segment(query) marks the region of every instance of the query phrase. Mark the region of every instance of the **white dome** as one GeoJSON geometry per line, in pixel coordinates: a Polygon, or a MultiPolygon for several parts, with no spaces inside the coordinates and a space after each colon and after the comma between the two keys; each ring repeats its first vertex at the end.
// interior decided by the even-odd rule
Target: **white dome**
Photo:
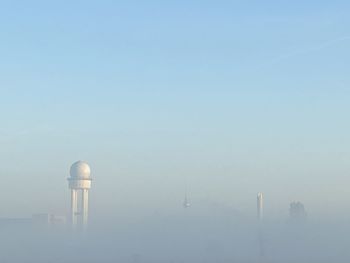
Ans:
{"type": "Polygon", "coordinates": [[[70,174],[71,178],[87,179],[91,179],[90,178],[91,171],[89,165],[85,162],[81,161],[77,161],[71,166],[70,170],[70,174]]]}

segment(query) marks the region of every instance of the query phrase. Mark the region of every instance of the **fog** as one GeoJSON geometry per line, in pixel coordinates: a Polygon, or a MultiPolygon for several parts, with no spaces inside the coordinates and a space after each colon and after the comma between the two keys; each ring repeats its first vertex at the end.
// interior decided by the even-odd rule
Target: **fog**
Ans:
{"type": "Polygon", "coordinates": [[[194,213],[195,209],[189,208],[176,215],[155,214],[147,217],[125,221],[116,221],[107,223],[101,218],[102,222],[91,222],[87,231],[73,230],[68,225],[55,227],[35,226],[27,222],[18,222],[5,226],[3,221],[1,228],[1,245],[0,262],[43,262],[47,263],[70,262],[153,262],[223,262],[292,262],[350,262],[350,253],[348,246],[350,239],[349,223],[337,222],[333,223],[304,221],[278,220],[267,220],[259,223],[253,218],[246,218],[239,216],[235,213],[221,213],[217,211],[208,211],[204,213],[194,213]]]}
{"type": "Polygon", "coordinates": [[[350,1],[209,1],[111,1],[75,1],[14,0],[1,2],[0,11],[0,145],[0,263],[120,263],[211,263],[215,262],[260,263],[350,263],[350,221],[349,196],[350,122],[346,121],[350,111],[349,45],[350,41],[350,1]],[[70,165],[77,160],[86,160],[91,166],[91,178],[75,176],[68,179],[70,165]],[[83,209],[75,205],[72,189],[89,189],[91,182],[91,191],[76,196],[84,195],[83,209]],[[263,216],[256,218],[256,192],[264,192],[263,216]],[[88,226],[86,230],[71,227],[79,213],[88,226]],[[182,206],[186,192],[190,205],[182,206]]]}

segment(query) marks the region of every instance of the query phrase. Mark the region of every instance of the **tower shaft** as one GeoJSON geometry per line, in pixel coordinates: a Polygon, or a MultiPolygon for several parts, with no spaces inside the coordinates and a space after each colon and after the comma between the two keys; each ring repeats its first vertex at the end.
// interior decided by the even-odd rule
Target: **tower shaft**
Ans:
{"type": "Polygon", "coordinates": [[[82,189],[82,217],[83,227],[86,228],[88,223],[88,189],[82,189]]]}
{"type": "Polygon", "coordinates": [[[78,204],[78,194],[76,189],[71,189],[71,222],[74,228],[77,224],[78,204]]]}

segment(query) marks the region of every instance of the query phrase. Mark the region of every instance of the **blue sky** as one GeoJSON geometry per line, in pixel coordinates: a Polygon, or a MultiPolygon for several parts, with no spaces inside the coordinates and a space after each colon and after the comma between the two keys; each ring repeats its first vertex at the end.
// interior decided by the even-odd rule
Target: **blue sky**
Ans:
{"type": "Polygon", "coordinates": [[[256,191],[264,192],[272,215],[282,217],[287,211],[290,200],[301,200],[314,214],[335,213],[341,215],[348,195],[346,186],[349,182],[350,128],[347,120],[350,94],[348,73],[350,34],[349,3],[345,1],[306,1],[138,1],[0,1],[0,90],[0,143],[1,172],[3,183],[0,200],[12,199],[11,207],[2,200],[3,215],[23,215],[48,210],[62,214],[68,206],[68,191],[65,179],[70,164],[79,159],[90,162],[96,178],[92,206],[102,213],[110,204],[115,210],[137,208],[145,211],[164,210],[181,205],[185,184],[189,187],[194,202],[217,202],[234,207],[243,214],[254,214],[256,191]],[[324,211],[324,197],[332,211],[324,211]],[[129,202],[115,201],[125,197],[129,202]],[[111,199],[112,192],[116,192],[116,198],[111,199]]]}

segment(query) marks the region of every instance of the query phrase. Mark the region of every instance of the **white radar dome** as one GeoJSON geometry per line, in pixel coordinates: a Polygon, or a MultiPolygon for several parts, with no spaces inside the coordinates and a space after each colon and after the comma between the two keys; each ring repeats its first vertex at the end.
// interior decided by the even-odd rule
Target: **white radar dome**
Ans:
{"type": "Polygon", "coordinates": [[[86,179],[90,179],[91,169],[90,171],[90,166],[85,162],[81,161],[77,161],[71,166],[70,170],[70,174],[71,178],[86,179]]]}

